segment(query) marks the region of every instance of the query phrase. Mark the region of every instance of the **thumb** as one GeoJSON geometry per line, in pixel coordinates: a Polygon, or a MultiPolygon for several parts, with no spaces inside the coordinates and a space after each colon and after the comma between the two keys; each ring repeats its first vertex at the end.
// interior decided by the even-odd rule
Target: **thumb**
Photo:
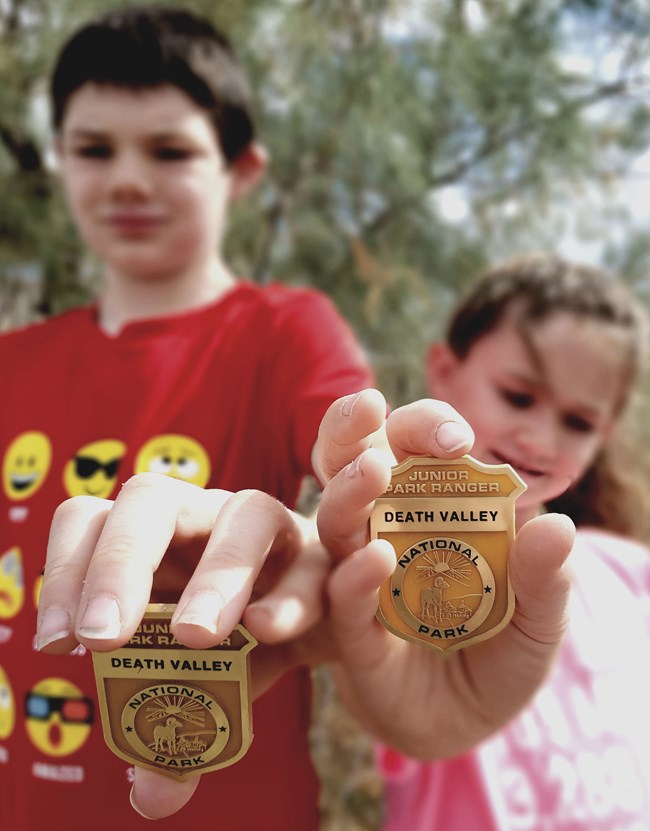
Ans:
{"type": "Polygon", "coordinates": [[[567,623],[567,607],[570,589],[570,581],[563,566],[572,548],[575,537],[575,527],[569,518],[560,514],[548,514],[529,521],[518,532],[511,551],[510,562],[510,575],[516,599],[516,606],[512,622],[526,637],[541,644],[554,644],[560,642],[567,623]]]}
{"type": "Polygon", "coordinates": [[[135,811],[147,819],[161,819],[177,812],[192,798],[200,780],[200,775],[192,775],[180,782],[175,781],[168,777],[150,770],[135,766],[135,778],[130,797],[131,804],[135,811]]]}
{"type": "Polygon", "coordinates": [[[570,519],[562,515],[547,515],[530,520],[518,532],[511,550],[509,572],[516,598],[515,612],[510,623],[500,633],[467,651],[473,660],[476,677],[480,678],[480,697],[487,709],[485,720],[493,730],[514,716],[537,690],[547,674],[567,626],[570,581],[563,567],[573,545],[575,529],[570,519]]]}

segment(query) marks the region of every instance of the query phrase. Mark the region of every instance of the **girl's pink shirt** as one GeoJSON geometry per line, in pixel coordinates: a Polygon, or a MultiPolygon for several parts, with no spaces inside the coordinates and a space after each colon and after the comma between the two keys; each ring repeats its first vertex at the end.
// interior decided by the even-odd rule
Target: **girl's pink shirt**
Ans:
{"type": "Polygon", "coordinates": [[[650,662],[646,654],[650,635],[650,551],[640,545],[603,532],[580,530],[570,561],[575,576],[569,630],[549,679],[528,708],[497,735],[469,753],[454,759],[431,763],[417,763],[387,748],[378,747],[377,756],[386,787],[386,820],[382,831],[625,831],[648,831],[650,825],[650,721],[646,717],[650,696],[650,662]]]}

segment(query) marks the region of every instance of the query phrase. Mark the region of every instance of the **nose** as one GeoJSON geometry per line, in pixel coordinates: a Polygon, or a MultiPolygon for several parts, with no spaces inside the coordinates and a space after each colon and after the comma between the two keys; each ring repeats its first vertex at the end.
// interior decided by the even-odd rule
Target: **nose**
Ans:
{"type": "Polygon", "coordinates": [[[524,418],[515,433],[515,439],[519,449],[526,459],[541,464],[548,464],[554,461],[558,452],[560,437],[560,426],[552,413],[538,413],[538,417],[533,421],[524,418]]]}
{"type": "Polygon", "coordinates": [[[151,190],[151,185],[146,163],[135,150],[128,149],[116,154],[109,169],[107,182],[111,195],[115,198],[132,201],[137,201],[148,196],[151,190]]]}

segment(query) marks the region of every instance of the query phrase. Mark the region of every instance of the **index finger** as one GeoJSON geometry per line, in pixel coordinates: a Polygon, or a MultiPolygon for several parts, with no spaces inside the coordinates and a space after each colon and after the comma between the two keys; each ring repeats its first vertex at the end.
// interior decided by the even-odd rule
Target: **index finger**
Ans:
{"type": "Polygon", "coordinates": [[[388,417],[386,425],[387,438],[398,462],[410,455],[429,455],[445,459],[455,458],[469,452],[474,442],[474,435],[470,426],[451,405],[444,401],[429,399],[423,399],[394,410],[388,417]]]}
{"type": "Polygon", "coordinates": [[[142,619],[151,591],[153,575],[173,538],[207,537],[220,510],[231,494],[225,491],[207,491],[160,474],[140,474],[128,480],[114,503],[102,500],[80,502],[81,497],[63,504],[56,514],[49,540],[44,580],[39,601],[39,648],[52,644],[52,651],[69,650],[74,643],[74,632],[79,640],[91,639],[93,648],[105,650],[117,648],[131,636],[142,619]]]}
{"type": "Polygon", "coordinates": [[[370,388],[357,393],[340,398],[331,405],[322,419],[317,440],[312,455],[312,462],[315,473],[323,485],[330,481],[334,476],[366,449],[371,446],[373,434],[382,429],[385,421],[387,404],[383,396],[378,390],[370,388]]]}
{"type": "Polygon", "coordinates": [[[385,454],[374,448],[369,448],[347,467],[333,478],[324,491],[318,508],[317,521],[320,538],[334,560],[338,561],[364,546],[368,540],[368,522],[375,500],[386,490],[391,476],[389,462],[385,454]]]}

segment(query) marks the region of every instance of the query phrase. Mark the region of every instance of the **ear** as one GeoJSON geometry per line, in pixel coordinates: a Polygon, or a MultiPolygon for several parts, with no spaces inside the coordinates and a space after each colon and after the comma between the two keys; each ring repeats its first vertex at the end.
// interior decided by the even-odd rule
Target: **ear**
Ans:
{"type": "Polygon", "coordinates": [[[444,400],[455,370],[458,366],[459,360],[446,343],[435,342],[428,348],[426,359],[426,370],[428,393],[434,397],[444,400]]]}
{"type": "Polygon", "coordinates": [[[234,201],[247,196],[256,186],[264,174],[268,165],[268,153],[264,147],[256,142],[252,142],[238,155],[231,165],[231,176],[230,199],[234,201]]]}
{"type": "Polygon", "coordinates": [[[602,441],[603,445],[607,444],[611,442],[615,436],[618,425],[617,421],[613,418],[610,418],[605,425],[603,429],[602,436],[602,441]]]}
{"type": "Polygon", "coordinates": [[[59,132],[54,135],[51,146],[50,158],[53,169],[57,172],[60,172],[63,155],[63,143],[62,138],[59,132]]]}

